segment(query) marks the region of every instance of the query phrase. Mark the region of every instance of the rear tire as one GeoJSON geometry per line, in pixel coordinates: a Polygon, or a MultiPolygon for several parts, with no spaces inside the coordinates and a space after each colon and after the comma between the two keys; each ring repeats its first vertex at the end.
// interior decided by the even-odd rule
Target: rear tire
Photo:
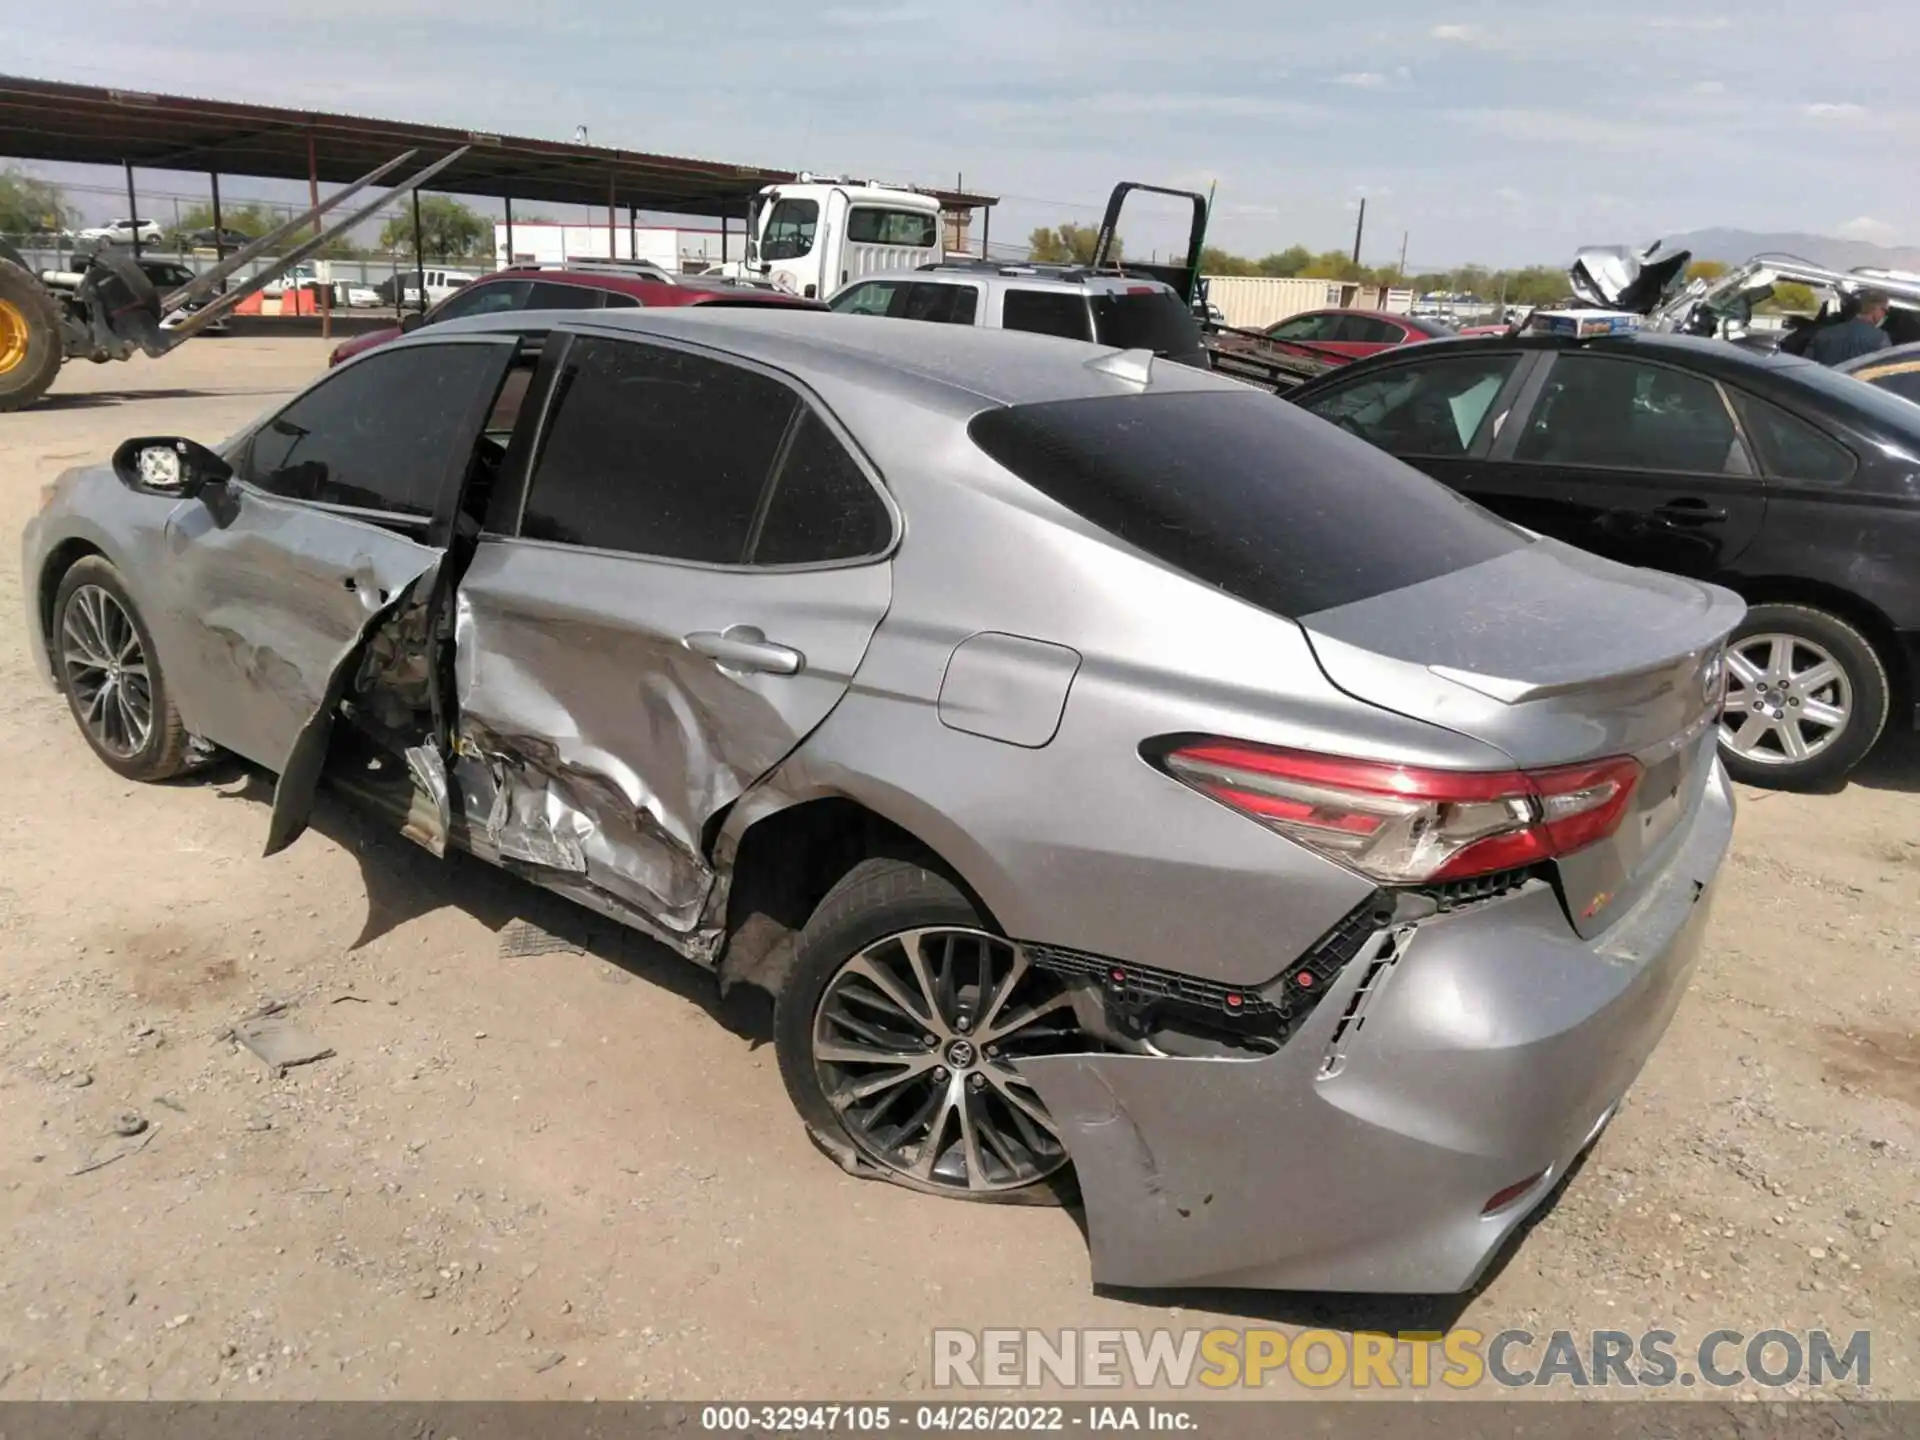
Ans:
{"type": "Polygon", "coordinates": [[[1729,644],[1728,696],[1720,728],[1721,754],[1730,776],[1746,784],[1785,790],[1818,789],[1840,780],[1865,758],[1885,728],[1891,709],[1891,687],[1886,667],[1873,646],[1853,625],[1829,612],[1796,604],[1762,604],[1751,607],[1729,644]]]}
{"type": "Polygon", "coordinates": [[[38,400],[50,387],[61,366],[63,357],[59,312],[51,296],[27,270],[0,257],[0,413],[22,409],[38,400]]]}
{"type": "Polygon", "coordinates": [[[992,929],[952,880],[917,861],[873,857],[858,864],[824,897],[798,938],[795,959],[776,1000],[775,1043],[783,1082],[816,1143],[852,1173],[879,1177],[921,1192],[991,1203],[1055,1203],[1071,1191],[1068,1158],[1037,1095],[1011,1064],[1017,1058],[1098,1048],[1079,1031],[1065,989],[992,929]]]}
{"type": "Polygon", "coordinates": [[[169,697],[151,636],[116,569],[100,555],[80,558],[63,576],[54,600],[49,645],[59,684],[82,735],[103,763],[125,778],[147,783],[171,779],[189,768],[189,737],[169,697]]]}

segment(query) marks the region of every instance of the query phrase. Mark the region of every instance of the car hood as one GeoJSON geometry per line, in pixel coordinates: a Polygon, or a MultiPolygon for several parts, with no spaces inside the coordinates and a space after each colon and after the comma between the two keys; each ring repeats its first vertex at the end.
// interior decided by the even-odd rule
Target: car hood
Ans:
{"type": "Polygon", "coordinates": [[[1682,250],[1659,256],[1660,241],[1640,250],[1625,246],[1591,246],[1580,249],[1568,273],[1574,292],[1581,299],[1598,308],[1649,314],[1661,306],[1683,283],[1692,252],[1682,250]]]}

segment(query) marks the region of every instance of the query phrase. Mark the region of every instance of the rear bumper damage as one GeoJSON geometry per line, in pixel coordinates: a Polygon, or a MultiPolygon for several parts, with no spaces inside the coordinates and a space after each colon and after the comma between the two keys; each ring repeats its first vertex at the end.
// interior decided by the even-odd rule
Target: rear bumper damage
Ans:
{"type": "Polygon", "coordinates": [[[1688,982],[1733,824],[1732,790],[1718,764],[1661,877],[1617,923],[1589,942],[1575,937],[1555,892],[1543,885],[1495,903],[1384,932],[1352,962],[1278,1054],[1253,1060],[1079,1054],[1026,1061],[1021,1065],[1059,1126],[1084,1193],[1095,1282],[1126,1286],[1198,1285],[1363,1292],[1438,1293],[1470,1289],[1503,1243],[1606,1124],[1669,1023],[1688,982]],[[1488,1213],[1490,1198],[1530,1181],[1488,1213]]]}

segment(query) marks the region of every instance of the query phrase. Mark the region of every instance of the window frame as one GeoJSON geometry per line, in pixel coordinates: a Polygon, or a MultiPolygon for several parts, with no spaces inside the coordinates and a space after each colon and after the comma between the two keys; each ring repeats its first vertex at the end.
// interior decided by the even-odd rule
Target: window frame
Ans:
{"type": "Polygon", "coordinates": [[[997,288],[997,293],[993,298],[991,328],[1097,344],[1098,329],[1089,296],[1083,292],[1067,288],[1030,284],[1010,283],[997,288]],[[1006,302],[1015,295],[1035,295],[1075,302],[1084,320],[1084,334],[1077,336],[1063,336],[1054,331],[1008,325],[1006,318],[1006,302]]]}
{"type": "MultiPolygon", "coordinates": [[[[1359,385],[1396,376],[1407,371],[1443,365],[1454,365],[1480,358],[1516,361],[1490,402],[1471,440],[1458,456],[1404,451],[1404,457],[1441,461],[1480,460],[1493,455],[1501,440],[1514,434],[1513,417],[1530,409],[1532,396],[1526,394],[1535,375],[1543,370],[1540,353],[1504,347],[1485,351],[1413,354],[1378,365],[1369,365],[1364,373],[1335,372],[1335,380],[1304,399],[1303,407],[1327,424],[1338,424],[1313,409],[1315,402],[1359,385]]],[[[1405,346],[1410,352],[1418,347],[1405,346]]]]}
{"type": "Polygon", "coordinates": [[[433,335],[372,349],[325,373],[276,410],[258,420],[240,439],[232,454],[234,474],[229,482],[258,498],[389,531],[400,531],[430,546],[443,548],[449,543],[456,514],[471,471],[476,450],[506,374],[526,337],[517,331],[433,335]],[[424,349],[454,346],[487,346],[499,351],[493,383],[481,387],[479,398],[461,422],[466,444],[452,447],[436,491],[434,508],[427,516],[290,496],[271,491],[246,478],[258,438],[281,416],[322,389],[372,361],[424,349]]]}
{"type": "Polygon", "coordinates": [[[810,198],[782,195],[773,201],[763,233],[758,242],[761,250],[761,258],[779,263],[801,260],[810,257],[819,246],[821,230],[828,220],[820,200],[810,198]],[[813,229],[804,249],[777,257],[768,256],[765,252],[778,242],[773,230],[781,209],[788,206],[796,207],[809,206],[813,211],[812,221],[813,229]]]}
{"type": "Polygon", "coordinates": [[[941,216],[937,213],[932,214],[895,205],[875,202],[853,202],[848,206],[845,222],[846,242],[853,244],[870,245],[893,249],[938,250],[941,244],[941,216]],[[854,216],[861,214],[875,214],[883,216],[911,216],[926,223],[929,238],[925,244],[910,244],[898,241],[879,239],[861,239],[853,236],[854,216]]]}
{"type": "Polygon", "coordinates": [[[1317,329],[1326,327],[1330,319],[1337,324],[1339,316],[1323,310],[1311,310],[1287,317],[1275,322],[1261,333],[1270,340],[1323,344],[1332,342],[1329,336],[1320,334],[1283,335],[1280,328],[1298,321],[1311,320],[1317,329]]]}
{"type": "Polygon", "coordinates": [[[1508,423],[1488,453],[1490,461],[1531,470],[1554,469],[1652,479],[1667,476],[1735,482],[1763,483],[1758,457],[1725,384],[1716,376],[1676,365],[1662,359],[1627,353],[1598,353],[1582,348],[1541,351],[1523,393],[1514,401],[1508,423]],[[1560,460],[1541,460],[1518,457],[1518,444],[1539,407],[1555,368],[1569,358],[1667,371],[1710,386],[1721,403],[1746,466],[1744,470],[1729,468],[1724,461],[1718,470],[1688,470],[1560,460]]]}
{"type": "Polygon", "coordinates": [[[482,528],[483,540],[600,555],[635,563],[721,573],[756,574],[837,570],[888,562],[898,548],[904,528],[902,513],[869,454],[817,393],[792,374],[731,352],[650,333],[642,335],[605,326],[577,325],[550,332],[527,395],[482,528]],[[538,461],[554,420],[557,385],[575,342],[588,339],[651,347],[739,368],[771,380],[791,392],[798,402],[780,438],[755,506],[748,538],[758,535],[770,508],[803,416],[810,410],[849,454],[888,516],[889,539],[884,546],[866,556],[775,565],[744,561],[701,561],[527,536],[520,533],[527,503],[537,477],[538,461]]]}
{"type": "Polygon", "coordinates": [[[1752,475],[1771,489],[1794,490],[1820,495],[1835,495],[1853,490],[1865,469],[1859,449],[1813,415],[1793,409],[1754,390],[1728,382],[1721,382],[1722,392],[1728,399],[1752,467],[1752,475]],[[1742,408],[1742,401],[1758,407],[1770,408],[1807,427],[1841,451],[1850,462],[1845,479],[1831,483],[1823,483],[1775,473],[1768,464],[1758,443],[1751,437],[1742,408]]]}
{"type": "MultiPolygon", "coordinates": [[[[606,308],[607,291],[602,287],[552,275],[545,275],[532,278],[526,303],[520,308],[529,311],[550,308],[591,311],[606,308]],[[543,285],[553,288],[593,295],[590,303],[581,305],[560,307],[537,307],[532,300],[533,292],[543,285]]],[[[456,291],[456,295],[466,292],[469,286],[456,291]]]]}
{"type": "MultiPolygon", "coordinates": [[[[526,284],[530,296],[533,281],[526,276],[515,276],[510,279],[489,279],[457,288],[434,306],[418,328],[423,328],[450,319],[474,318],[468,315],[447,316],[443,312],[464,297],[494,289],[506,289],[517,284],[526,284]]],[[[523,297],[521,301],[498,310],[485,310],[477,313],[483,315],[504,315],[520,313],[528,308],[523,297]]]]}

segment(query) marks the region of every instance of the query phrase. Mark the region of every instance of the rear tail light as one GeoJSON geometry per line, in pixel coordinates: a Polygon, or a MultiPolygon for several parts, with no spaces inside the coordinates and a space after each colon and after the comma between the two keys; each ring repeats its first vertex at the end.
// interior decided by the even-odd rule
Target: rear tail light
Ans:
{"type": "Polygon", "coordinates": [[[1642,771],[1637,761],[1624,757],[1536,771],[1454,771],[1328,756],[1214,738],[1185,743],[1165,753],[1159,762],[1173,776],[1226,806],[1383,884],[1406,885],[1456,880],[1522,867],[1582,850],[1617,831],[1642,771]]]}

